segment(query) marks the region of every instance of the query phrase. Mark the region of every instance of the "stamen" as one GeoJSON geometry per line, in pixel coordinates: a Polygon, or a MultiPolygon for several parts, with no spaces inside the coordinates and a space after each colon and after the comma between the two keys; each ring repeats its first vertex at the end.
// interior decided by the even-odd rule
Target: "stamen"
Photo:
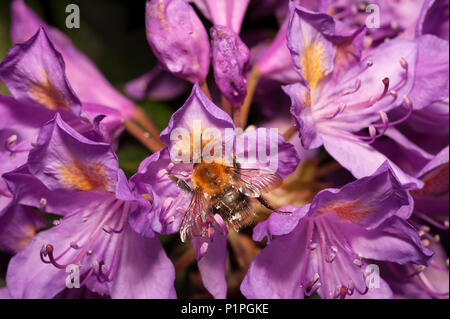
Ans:
{"type": "MultiPolygon", "coordinates": [[[[52,245],[48,244],[45,247],[45,251],[46,255],[44,256],[48,256],[51,263],[57,268],[62,269],[66,269],[68,265],[63,265],[58,263],[55,259],[53,255],[53,253],[54,249],[52,245]]],[[[41,260],[42,258],[42,249],[41,251],[41,260]]]]}
{"type": "Polygon", "coordinates": [[[382,80],[382,81],[384,85],[384,88],[382,94],[378,97],[377,101],[379,101],[387,94],[389,87],[390,81],[388,77],[387,77],[382,80]]]}
{"type": "Polygon", "coordinates": [[[343,113],[345,110],[347,106],[347,104],[345,103],[341,103],[338,107],[334,114],[330,116],[326,117],[322,117],[325,119],[329,119],[327,120],[333,119],[338,115],[343,113]]]}
{"type": "Polygon", "coordinates": [[[309,291],[306,288],[305,293],[305,295],[309,297],[310,296],[316,292],[321,286],[321,284],[322,283],[318,282],[317,283],[313,285],[309,291]]]}
{"type": "Polygon", "coordinates": [[[408,68],[408,63],[402,56],[400,59],[400,64],[403,69],[407,70],[408,68]]]}
{"type": "Polygon", "coordinates": [[[349,88],[345,89],[341,92],[341,96],[344,96],[355,93],[360,89],[361,85],[361,80],[359,79],[357,79],[355,83],[355,87],[353,88],[349,88]]]}

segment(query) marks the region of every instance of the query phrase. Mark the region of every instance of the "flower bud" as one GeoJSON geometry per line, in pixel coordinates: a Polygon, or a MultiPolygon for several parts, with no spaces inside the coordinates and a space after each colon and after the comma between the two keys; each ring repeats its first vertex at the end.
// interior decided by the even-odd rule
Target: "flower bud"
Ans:
{"type": "Polygon", "coordinates": [[[208,35],[200,20],[191,6],[184,0],[152,0],[146,2],[146,27],[147,39],[154,53],[163,67],[175,75],[192,83],[204,81],[209,71],[209,66],[210,52],[208,35]]]}
{"type": "Polygon", "coordinates": [[[236,33],[230,28],[223,26],[213,26],[210,31],[212,42],[213,65],[215,80],[221,92],[231,105],[235,107],[240,106],[243,102],[247,94],[246,83],[246,73],[250,55],[249,50],[236,33]]]}

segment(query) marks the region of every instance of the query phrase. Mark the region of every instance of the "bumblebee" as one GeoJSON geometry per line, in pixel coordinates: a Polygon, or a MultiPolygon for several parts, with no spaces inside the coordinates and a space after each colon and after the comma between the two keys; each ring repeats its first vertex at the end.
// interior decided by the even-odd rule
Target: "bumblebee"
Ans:
{"type": "Polygon", "coordinates": [[[195,164],[192,175],[192,188],[183,180],[169,173],[168,177],[174,181],[182,189],[192,194],[192,198],[182,222],[180,230],[181,240],[184,242],[194,237],[208,237],[208,229],[209,221],[218,213],[228,227],[232,227],[237,231],[250,222],[253,213],[251,209],[252,201],[257,201],[266,208],[279,213],[288,213],[275,210],[261,194],[282,184],[282,179],[279,175],[261,169],[242,169],[234,156],[232,166],[221,162],[214,161],[210,163],[202,162],[195,164]]]}

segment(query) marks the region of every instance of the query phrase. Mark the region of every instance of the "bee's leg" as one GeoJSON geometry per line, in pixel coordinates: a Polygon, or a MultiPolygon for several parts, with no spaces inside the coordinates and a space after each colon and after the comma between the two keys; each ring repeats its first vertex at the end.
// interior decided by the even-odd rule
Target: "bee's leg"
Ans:
{"type": "Polygon", "coordinates": [[[183,190],[189,192],[193,192],[193,191],[190,187],[184,180],[180,179],[172,174],[168,173],[167,174],[167,175],[170,179],[176,183],[177,183],[178,187],[183,190]]]}
{"type": "Polygon", "coordinates": [[[281,214],[291,214],[293,213],[289,212],[280,211],[272,207],[264,197],[260,196],[256,198],[260,204],[272,211],[274,211],[281,214]]]}
{"type": "Polygon", "coordinates": [[[241,173],[241,166],[239,162],[237,162],[236,156],[237,155],[233,154],[233,167],[235,171],[236,175],[236,177],[240,177],[241,173]]]}

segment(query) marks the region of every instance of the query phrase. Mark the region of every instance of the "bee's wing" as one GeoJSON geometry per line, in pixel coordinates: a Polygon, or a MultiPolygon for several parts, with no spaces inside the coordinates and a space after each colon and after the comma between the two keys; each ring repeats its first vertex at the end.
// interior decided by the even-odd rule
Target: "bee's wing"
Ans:
{"type": "Polygon", "coordinates": [[[283,180],[278,174],[273,173],[266,170],[252,169],[240,169],[239,171],[235,170],[235,175],[237,177],[234,183],[236,187],[238,187],[241,192],[247,196],[256,198],[260,196],[262,192],[265,192],[276,187],[280,186],[283,180]]]}
{"type": "Polygon", "coordinates": [[[198,236],[203,236],[204,226],[204,221],[201,216],[205,217],[208,212],[208,203],[205,197],[202,192],[198,191],[194,191],[192,199],[190,204],[182,221],[180,232],[181,241],[184,242],[198,236]]]}

